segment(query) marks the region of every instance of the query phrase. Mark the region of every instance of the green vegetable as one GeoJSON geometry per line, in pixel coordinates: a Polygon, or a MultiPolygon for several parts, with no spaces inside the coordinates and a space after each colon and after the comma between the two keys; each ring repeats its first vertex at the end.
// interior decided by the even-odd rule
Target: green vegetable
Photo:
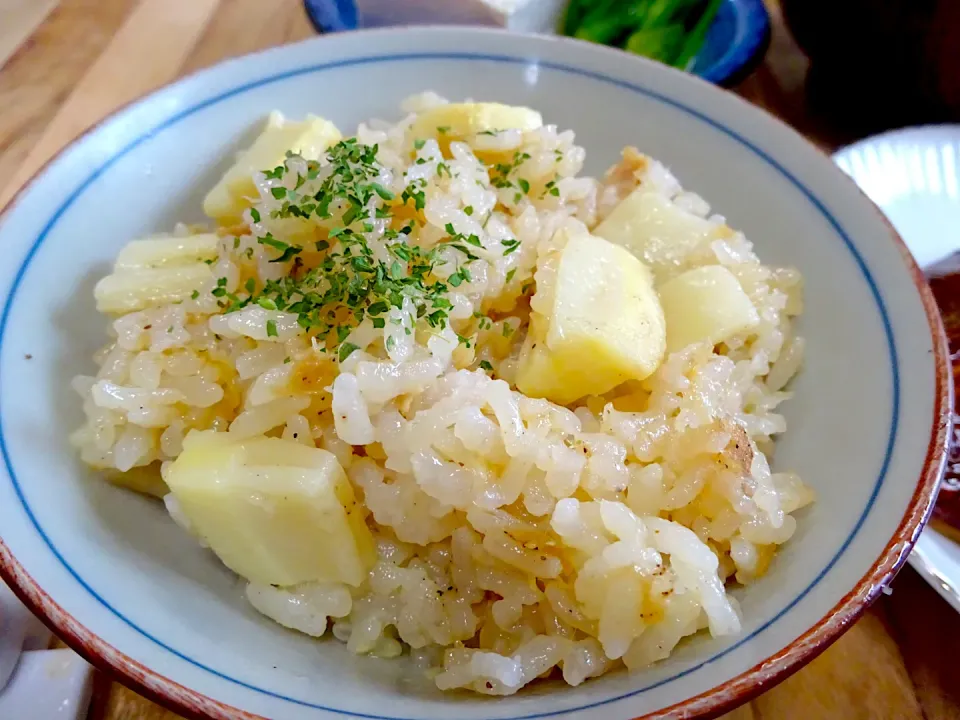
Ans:
{"type": "Polygon", "coordinates": [[[596,3],[576,33],[576,37],[604,44],[610,44],[621,45],[624,37],[643,23],[651,5],[656,0],[614,0],[597,4],[596,3]]]}
{"type": "Polygon", "coordinates": [[[690,0],[654,0],[644,15],[642,24],[640,28],[645,30],[650,29],[667,27],[676,21],[685,7],[691,5],[690,0]]]}
{"type": "Polygon", "coordinates": [[[701,16],[694,28],[689,34],[686,42],[679,56],[675,61],[675,65],[685,70],[691,65],[704,43],[707,34],[719,10],[722,0],[710,0],[707,10],[701,16]]]}
{"type": "Polygon", "coordinates": [[[562,26],[563,34],[594,42],[610,45],[684,69],[689,69],[703,46],[707,33],[715,18],[722,0],[570,0],[562,26]]]}
{"type": "Polygon", "coordinates": [[[600,44],[611,44],[624,30],[629,28],[629,23],[625,17],[619,16],[592,16],[585,20],[583,25],[578,28],[574,37],[600,44]]]}
{"type": "Polygon", "coordinates": [[[629,52],[661,61],[667,64],[673,65],[683,45],[684,37],[684,29],[680,26],[669,26],[661,28],[643,29],[633,33],[627,41],[625,48],[629,52]]]}
{"type": "Polygon", "coordinates": [[[561,27],[562,33],[568,36],[573,36],[588,12],[591,3],[590,0],[571,0],[566,10],[561,27]]]}

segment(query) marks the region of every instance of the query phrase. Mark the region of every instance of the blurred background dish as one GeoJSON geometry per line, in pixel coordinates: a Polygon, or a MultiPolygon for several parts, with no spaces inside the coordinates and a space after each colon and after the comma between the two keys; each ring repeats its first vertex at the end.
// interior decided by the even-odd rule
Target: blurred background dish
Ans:
{"type": "Polygon", "coordinates": [[[79,720],[86,717],[92,690],[93,669],[73,651],[62,647],[51,649],[52,633],[17,598],[4,582],[0,579],[0,719],[79,720]]]}
{"type": "Polygon", "coordinates": [[[618,47],[681,67],[709,81],[726,86],[735,84],[745,77],[763,57],[770,40],[770,17],[762,0],[459,0],[416,0],[412,2],[396,0],[303,0],[309,18],[320,33],[337,32],[367,27],[422,24],[485,25],[520,31],[551,34],[557,32],[618,47]]]}
{"type": "MultiPolygon", "coordinates": [[[[833,156],[836,162],[886,214],[929,277],[947,329],[956,383],[960,345],[960,124],[909,128],[871,137],[841,150],[833,156]]],[[[935,521],[924,530],[909,559],[910,563],[953,608],[960,612],[960,545],[956,541],[960,536],[960,451],[955,436],[935,512],[935,521]]]]}
{"type": "Polygon", "coordinates": [[[960,120],[960,3],[950,0],[781,0],[783,15],[798,43],[812,62],[809,85],[819,107],[832,121],[860,134],[915,124],[960,120]]]}
{"type": "Polygon", "coordinates": [[[901,235],[921,267],[926,268],[945,259],[960,249],[960,125],[944,125],[902,129],[868,138],[838,151],[834,156],[836,162],[885,213],[901,235]]]}

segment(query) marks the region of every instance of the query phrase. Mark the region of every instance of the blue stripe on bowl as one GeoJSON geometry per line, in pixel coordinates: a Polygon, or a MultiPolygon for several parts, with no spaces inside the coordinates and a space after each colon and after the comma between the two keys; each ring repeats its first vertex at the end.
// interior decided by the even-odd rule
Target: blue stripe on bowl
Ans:
{"type": "MultiPolygon", "coordinates": [[[[720,6],[717,15],[706,37],[704,46],[694,62],[690,72],[714,83],[729,86],[744,78],[761,61],[769,43],[771,30],[769,14],[762,0],[725,0],[720,6]]],[[[318,32],[325,33],[358,29],[362,23],[356,0],[304,0],[304,6],[308,17],[318,32]]],[[[400,3],[408,0],[393,0],[400,3]]],[[[449,2],[460,0],[443,0],[449,2]]]]}
{"type": "MultiPolygon", "coordinates": [[[[858,535],[884,484],[897,438],[901,394],[898,354],[889,317],[880,291],[863,258],[844,229],[813,191],[769,154],[733,129],[693,108],[638,84],[559,63],[541,61],[539,66],[555,71],[588,78],[639,94],[677,109],[728,136],[761,159],[793,185],[819,212],[841,238],[870,289],[883,325],[889,353],[893,395],[891,424],[881,468],[866,505],[850,533],[836,554],[807,587],[771,619],[727,648],[672,676],[604,700],[560,711],[532,713],[503,720],[533,720],[600,707],[678,680],[730,654],[773,625],[812,591],[835,565],[858,535]]],[[[466,53],[416,53],[357,58],[295,69],[259,79],[224,92],[183,110],[143,133],[91,173],[52,214],[18,270],[0,316],[0,346],[4,339],[10,313],[25,272],[40,247],[71,205],[107,170],[144,141],[204,109],[257,88],[294,77],[346,67],[425,60],[498,62],[524,66],[529,64],[529,57],[466,53]]],[[[13,467],[5,439],[3,397],[0,392],[0,453],[20,503],[34,528],[66,571],[98,602],[137,633],[190,665],[244,688],[295,704],[346,716],[378,720],[414,720],[418,718],[366,714],[331,707],[280,694],[229,676],[186,655],[139,627],[115,608],[74,570],[40,525],[24,495],[22,485],[13,467]]],[[[123,122],[121,115],[112,122],[123,122]]]]}

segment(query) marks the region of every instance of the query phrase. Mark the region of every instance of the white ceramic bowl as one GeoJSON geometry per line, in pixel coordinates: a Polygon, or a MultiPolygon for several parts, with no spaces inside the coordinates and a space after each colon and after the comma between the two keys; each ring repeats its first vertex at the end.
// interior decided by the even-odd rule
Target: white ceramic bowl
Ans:
{"type": "Polygon", "coordinates": [[[950,385],[939,318],[911,258],[878,211],[833,164],[788,128],[737,98],[690,76],[621,53],[579,42],[465,29],[416,29],[334,35],[228,62],[162,90],[111,118],[52,163],[21,195],[0,229],[5,259],[0,268],[0,450],[0,569],[22,597],[80,652],[148,695],[194,716],[301,718],[629,718],[651,714],[690,717],[718,712],[752,695],[825,648],[880,592],[904,559],[930,508],[943,460],[950,385]],[[763,261],[797,266],[806,277],[807,307],[801,330],[808,340],[809,356],[786,415],[791,429],[779,445],[775,465],[796,470],[819,492],[819,502],[799,515],[799,529],[762,580],[737,594],[745,618],[743,634],[731,639],[694,638],[659,666],[638,674],[617,673],[571,688],[548,684],[504,700],[439,694],[407,662],[354,658],[337,642],[317,642],[274,626],[245,603],[237,579],[172,523],[161,505],[107,485],[81,468],[65,440],[81,415],[68,378],[93,367],[89,356],[104,338],[104,322],[94,311],[91,289],[125,240],[200,217],[200,197],[266,112],[276,107],[294,116],[316,111],[347,129],[368,116],[395,116],[400,99],[428,87],[454,99],[470,97],[534,106],[552,123],[575,129],[594,174],[612,162],[625,144],[634,144],[668,163],[687,187],[700,193],[753,240],[763,261]]]}

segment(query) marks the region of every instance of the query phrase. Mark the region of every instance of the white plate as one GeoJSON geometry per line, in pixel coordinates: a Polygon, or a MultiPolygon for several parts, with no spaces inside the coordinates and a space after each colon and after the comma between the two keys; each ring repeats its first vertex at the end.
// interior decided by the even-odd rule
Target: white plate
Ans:
{"type": "MultiPolygon", "coordinates": [[[[873,137],[839,151],[834,157],[837,163],[889,217],[922,268],[960,250],[960,126],[945,125],[905,129],[873,137]]],[[[931,526],[922,533],[909,559],[911,565],[960,613],[960,546],[931,526]]]]}

